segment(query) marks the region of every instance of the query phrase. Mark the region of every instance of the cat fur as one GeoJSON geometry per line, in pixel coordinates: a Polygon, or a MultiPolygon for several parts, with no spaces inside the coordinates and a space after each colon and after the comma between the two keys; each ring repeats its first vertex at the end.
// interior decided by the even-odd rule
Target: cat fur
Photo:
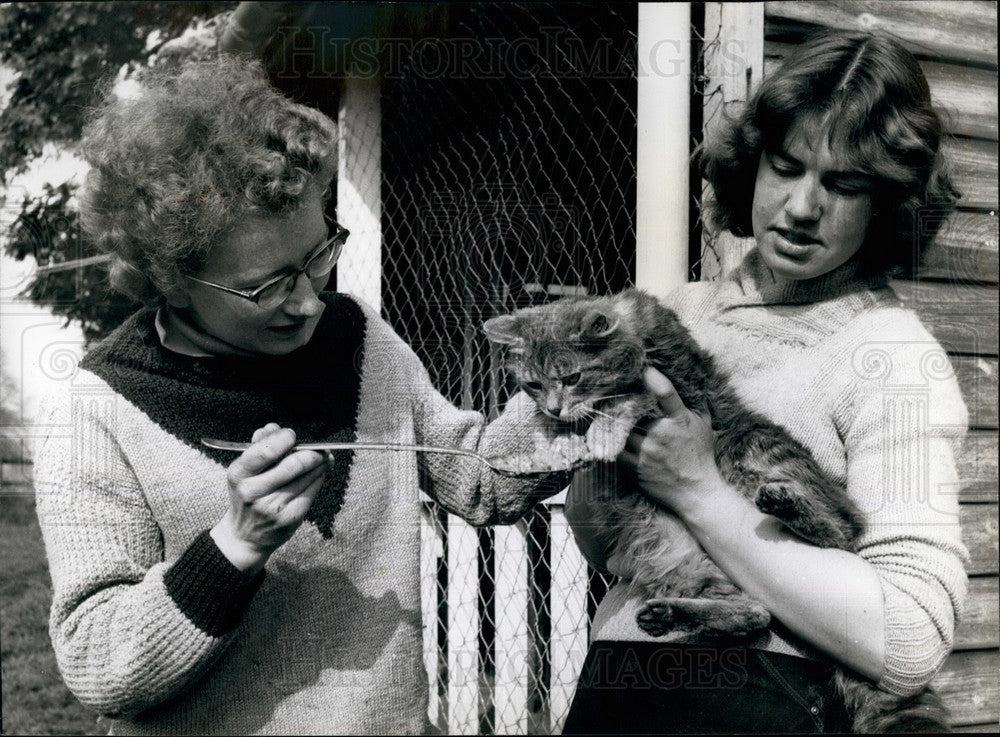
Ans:
{"type": "MultiPolygon", "coordinates": [[[[781,427],[743,405],[709,355],[698,346],[675,314],[643,291],[629,290],[613,296],[568,298],[492,318],[483,325],[488,339],[508,348],[508,366],[519,386],[533,398],[540,410],[572,432],[585,435],[587,448],[599,459],[614,461],[636,421],[655,415],[656,404],[641,381],[644,368],[651,365],[668,377],[687,407],[708,409],[716,435],[715,457],[722,476],[764,512],[778,518],[788,529],[817,546],[851,550],[862,530],[862,518],[843,487],[826,477],[808,450],[781,427]]],[[[613,565],[648,600],[637,616],[637,625],[653,637],[682,632],[685,642],[719,642],[752,637],[769,627],[769,611],[740,590],[710,559],[678,517],[638,492],[624,492],[607,505],[601,533],[613,565]]],[[[906,699],[884,692],[862,677],[838,667],[834,685],[852,717],[852,729],[858,733],[875,732],[948,731],[945,707],[930,688],[906,699]]]]}

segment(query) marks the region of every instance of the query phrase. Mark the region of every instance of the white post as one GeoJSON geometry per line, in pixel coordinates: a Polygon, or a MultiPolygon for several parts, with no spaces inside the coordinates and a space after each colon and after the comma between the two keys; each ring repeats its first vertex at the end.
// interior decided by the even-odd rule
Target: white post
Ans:
{"type": "Polygon", "coordinates": [[[514,525],[496,527],[495,532],[495,619],[496,661],[494,699],[496,716],[495,734],[523,735],[528,733],[528,693],[530,682],[528,667],[528,653],[530,645],[528,621],[529,587],[527,544],[527,523],[522,519],[514,525]]]}
{"type": "Polygon", "coordinates": [[[637,222],[636,285],[659,297],[687,281],[688,263],[689,152],[690,124],[690,2],[664,3],[640,2],[638,10],[637,181],[637,222]]]}
{"type": "Polygon", "coordinates": [[[349,77],[345,81],[339,110],[339,153],[337,187],[337,203],[338,221],[351,232],[337,267],[337,290],[356,296],[378,311],[381,307],[381,114],[379,81],[373,78],[349,77]]]}
{"type": "Polygon", "coordinates": [[[430,500],[421,504],[421,541],[420,564],[424,662],[429,685],[428,716],[431,722],[437,729],[441,730],[441,701],[439,693],[439,680],[441,675],[440,660],[438,645],[438,587],[437,580],[438,564],[444,552],[444,530],[433,513],[430,500]]]}
{"type": "Polygon", "coordinates": [[[455,735],[473,735],[477,733],[479,717],[478,598],[479,583],[478,566],[478,538],[475,529],[457,516],[449,514],[447,527],[448,565],[447,602],[448,618],[447,627],[448,653],[447,657],[448,733],[455,735]]]}
{"type": "Polygon", "coordinates": [[[552,505],[550,526],[552,583],[551,612],[552,620],[550,654],[551,660],[550,683],[551,727],[554,734],[561,733],[582,668],[588,645],[587,609],[588,579],[586,562],[576,544],[561,505],[552,505]]]}

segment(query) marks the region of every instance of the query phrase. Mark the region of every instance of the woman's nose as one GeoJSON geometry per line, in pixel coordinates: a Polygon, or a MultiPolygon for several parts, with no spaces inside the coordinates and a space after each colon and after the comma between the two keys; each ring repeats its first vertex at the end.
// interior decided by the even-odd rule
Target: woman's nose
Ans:
{"type": "Polygon", "coordinates": [[[285,311],[290,314],[303,317],[312,317],[319,314],[323,308],[322,302],[318,299],[317,292],[311,279],[304,273],[300,273],[291,292],[283,306],[285,311]]]}
{"type": "Polygon", "coordinates": [[[785,204],[785,209],[790,218],[796,221],[811,221],[818,220],[822,212],[820,184],[812,177],[807,175],[796,180],[793,185],[785,204]]]}

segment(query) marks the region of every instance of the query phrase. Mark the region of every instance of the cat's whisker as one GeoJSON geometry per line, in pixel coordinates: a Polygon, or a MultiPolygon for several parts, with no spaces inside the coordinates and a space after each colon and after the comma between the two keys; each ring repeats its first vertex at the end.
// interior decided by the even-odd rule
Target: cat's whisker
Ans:
{"type": "Polygon", "coordinates": [[[603,403],[608,401],[612,399],[632,397],[641,396],[633,392],[622,392],[624,393],[611,394],[605,396],[603,395],[597,400],[603,403]]]}

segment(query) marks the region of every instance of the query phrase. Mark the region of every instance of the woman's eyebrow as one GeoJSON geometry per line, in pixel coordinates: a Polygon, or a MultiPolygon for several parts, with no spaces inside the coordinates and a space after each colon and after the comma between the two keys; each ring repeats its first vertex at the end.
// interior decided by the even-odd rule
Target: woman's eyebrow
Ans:
{"type": "Polygon", "coordinates": [[[247,278],[240,281],[247,288],[252,288],[263,284],[277,277],[288,273],[297,269],[309,258],[313,256],[330,235],[329,228],[309,249],[301,262],[297,265],[288,265],[281,267],[261,276],[252,278],[247,278]]]}

